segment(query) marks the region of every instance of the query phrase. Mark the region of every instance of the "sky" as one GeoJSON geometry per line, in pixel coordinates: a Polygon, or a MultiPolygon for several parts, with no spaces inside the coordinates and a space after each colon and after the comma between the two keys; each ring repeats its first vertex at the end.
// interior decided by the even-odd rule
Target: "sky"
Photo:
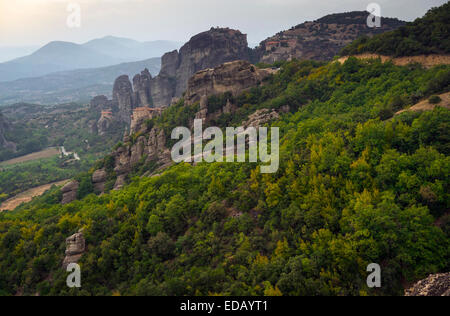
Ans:
{"type": "Polygon", "coordinates": [[[395,17],[408,21],[424,15],[429,8],[444,4],[448,0],[269,0],[94,0],[0,0],[0,46],[31,46],[42,45],[55,40],[70,41],[80,43],[109,35],[132,38],[140,41],[159,40],[170,40],[184,42],[197,33],[208,30],[213,26],[228,27],[240,30],[248,35],[249,43],[255,44],[276,33],[306,21],[314,20],[328,14],[359,10],[364,11],[369,4],[374,2],[380,5],[382,16],[395,17]]]}

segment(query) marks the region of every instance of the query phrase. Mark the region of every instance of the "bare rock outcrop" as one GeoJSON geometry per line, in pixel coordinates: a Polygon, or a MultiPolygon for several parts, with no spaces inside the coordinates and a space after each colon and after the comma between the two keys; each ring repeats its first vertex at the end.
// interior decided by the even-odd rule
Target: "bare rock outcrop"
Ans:
{"type": "Polygon", "coordinates": [[[97,192],[104,192],[105,188],[105,186],[108,175],[106,171],[102,169],[95,171],[92,176],[92,182],[94,186],[94,190],[97,192]]]}
{"type": "Polygon", "coordinates": [[[70,203],[75,200],[76,200],[77,196],[77,192],[79,187],[79,183],[75,180],[68,183],[61,188],[61,191],[63,195],[62,200],[62,204],[64,205],[70,203]]]}
{"type": "Polygon", "coordinates": [[[159,116],[161,115],[164,109],[162,108],[139,107],[134,109],[131,118],[130,134],[132,134],[138,132],[143,128],[142,132],[144,132],[146,128],[143,124],[146,121],[159,116]]]}
{"type": "Polygon", "coordinates": [[[117,103],[119,119],[124,122],[125,122],[129,125],[131,121],[131,114],[132,114],[134,94],[132,86],[128,76],[125,75],[118,77],[115,81],[113,89],[113,101],[116,105],[117,103]]]}
{"type": "Polygon", "coordinates": [[[133,86],[134,94],[133,107],[150,107],[152,103],[151,99],[150,88],[150,82],[152,77],[148,69],[146,69],[140,73],[142,74],[137,74],[133,79],[133,86]]]}
{"type": "Polygon", "coordinates": [[[189,79],[192,75],[201,70],[218,66],[226,62],[238,60],[249,60],[249,50],[247,42],[247,36],[239,31],[226,28],[212,28],[211,30],[199,34],[193,37],[181,48],[179,52],[175,51],[169,53],[163,56],[162,61],[162,66],[160,74],[152,80],[151,87],[151,93],[154,107],[161,107],[170,105],[173,98],[180,98],[187,88],[189,79]]]}
{"type": "Polygon", "coordinates": [[[247,121],[243,122],[243,127],[247,128],[248,127],[259,127],[273,120],[279,119],[280,115],[274,110],[264,109],[260,109],[255,112],[249,116],[247,121]]]}
{"type": "Polygon", "coordinates": [[[438,274],[430,275],[425,279],[418,282],[412,287],[409,289],[405,290],[405,296],[450,296],[450,273],[444,273],[442,274],[438,274]]]}
{"type": "Polygon", "coordinates": [[[367,26],[367,19],[370,13],[363,11],[355,11],[346,13],[334,14],[326,16],[318,20],[311,22],[306,22],[279,33],[263,41],[255,50],[253,54],[256,61],[267,63],[273,63],[277,61],[295,59],[330,60],[335,56],[346,46],[356,39],[362,36],[369,36],[393,30],[405,24],[406,23],[396,19],[386,18],[382,18],[381,27],[371,28],[367,26]]]}
{"type": "Polygon", "coordinates": [[[261,81],[275,71],[271,69],[259,69],[247,61],[239,60],[238,61],[228,62],[213,68],[206,69],[198,72],[189,79],[186,93],[185,94],[185,101],[187,105],[189,105],[200,101],[203,96],[209,96],[221,94],[229,92],[234,96],[241,94],[245,90],[249,88],[254,87],[261,83],[261,81]]]}
{"type": "MultiPolygon", "coordinates": [[[[143,162],[148,163],[152,161],[156,162],[158,166],[162,168],[171,164],[172,163],[170,151],[166,146],[166,136],[163,130],[157,127],[154,127],[150,129],[144,124],[140,126],[140,132],[142,135],[137,138],[133,144],[129,136],[124,136],[124,145],[116,149],[112,154],[114,158],[115,162],[114,172],[116,173],[117,177],[113,190],[117,190],[121,188],[125,185],[127,177],[134,167],[143,162]]],[[[101,172],[99,170],[95,172],[101,172]]]]}
{"type": "Polygon", "coordinates": [[[111,127],[113,123],[114,119],[113,113],[112,111],[108,109],[109,110],[103,110],[102,109],[100,118],[98,121],[96,125],[96,129],[99,135],[105,135],[111,127]]]}
{"type": "Polygon", "coordinates": [[[65,257],[62,265],[64,270],[65,269],[66,269],[68,265],[72,263],[76,263],[80,260],[84,253],[86,248],[84,236],[82,231],[79,231],[79,232],[71,236],[66,239],[66,246],[65,257]]]}

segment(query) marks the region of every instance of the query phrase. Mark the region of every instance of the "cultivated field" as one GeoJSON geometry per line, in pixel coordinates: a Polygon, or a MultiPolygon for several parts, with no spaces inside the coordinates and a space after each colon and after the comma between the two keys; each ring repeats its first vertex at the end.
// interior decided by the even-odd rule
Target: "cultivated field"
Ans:
{"type": "Polygon", "coordinates": [[[9,160],[2,162],[0,162],[0,166],[5,166],[17,164],[35,160],[43,159],[52,157],[60,154],[59,149],[55,147],[51,147],[41,151],[32,153],[24,156],[19,157],[9,160]]]}
{"type": "Polygon", "coordinates": [[[34,197],[39,196],[43,194],[54,185],[61,186],[68,182],[70,180],[65,180],[56,182],[44,185],[30,189],[15,196],[2,203],[0,206],[0,212],[2,211],[13,210],[21,204],[24,203],[30,202],[34,197]]]}

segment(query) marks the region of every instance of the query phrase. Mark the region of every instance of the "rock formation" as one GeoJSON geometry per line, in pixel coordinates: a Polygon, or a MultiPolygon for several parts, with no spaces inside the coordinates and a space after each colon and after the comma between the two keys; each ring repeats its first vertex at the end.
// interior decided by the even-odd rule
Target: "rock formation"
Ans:
{"type": "Polygon", "coordinates": [[[163,108],[154,108],[144,107],[134,108],[131,119],[130,134],[132,134],[138,132],[142,125],[145,121],[161,115],[163,108]]]}
{"type": "Polygon", "coordinates": [[[113,103],[117,104],[118,110],[118,116],[121,121],[125,122],[129,125],[131,121],[131,117],[133,106],[134,92],[130,81],[128,75],[124,75],[117,78],[114,84],[113,91],[113,103]]]}
{"type": "Polygon", "coordinates": [[[93,173],[92,178],[92,182],[94,186],[94,190],[101,193],[104,192],[107,179],[107,173],[105,170],[101,169],[102,170],[97,170],[93,173]]]}
{"type": "Polygon", "coordinates": [[[253,54],[255,61],[270,63],[283,60],[289,60],[294,58],[299,59],[330,60],[335,56],[347,45],[359,37],[364,36],[369,36],[393,30],[405,24],[405,23],[397,19],[385,18],[381,18],[381,27],[371,28],[367,26],[367,19],[370,13],[363,11],[353,12],[329,15],[313,22],[306,22],[269,38],[262,42],[255,50],[253,54]]]}
{"type": "Polygon", "coordinates": [[[273,120],[279,119],[280,115],[273,108],[272,110],[266,109],[260,109],[255,112],[249,116],[247,121],[243,122],[242,126],[245,128],[250,127],[259,127],[273,120]]]}
{"type": "Polygon", "coordinates": [[[100,118],[97,123],[96,128],[97,131],[100,136],[105,135],[110,128],[114,120],[113,113],[111,110],[107,109],[108,110],[103,110],[102,109],[100,118]]]}
{"type": "Polygon", "coordinates": [[[229,100],[219,109],[214,109],[212,113],[208,108],[208,104],[210,96],[227,94],[232,98],[237,96],[246,90],[261,84],[263,80],[271,74],[277,71],[272,69],[259,69],[253,65],[246,61],[241,60],[225,63],[215,68],[197,72],[189,81],[187,90],[184,97],[186,106],[199,102],[200,108],[195,118],[198,119],[203,119],[205,123],[220,116],[225,113],[232,113],[236,110],[236,106],[229,100]]]}
{"type": "Polygon", "coordinates": [[[418,282],[412,287],[405,291],[405,296],[450,296],[450,273],[446,273],[440,274],[431,275],[427,278],[418,282]]]}
{"type": "Polygon", "coordinates": [[[150,88],[150,82],[152,77],[148,69],[146,69],[140,73],[142,74],[137,74],[133,79],[133,86],[134,94],[133,107],[150,107],[152,103],[151,99],[150,88]]]}
{"type": "MultiPolygon", "coordinates": [[[[247,45],[247,36],[238,31],[226,28],[214,28],[209,31],[201,33],[195,36],[178,51],[173,51],[165,54],[162,58],[162,67],[158,76],[153,78],[147,69],[136,75],[131,83],[127,75],[120,76],[115,81],[113,89],[113,101],[108,100],[105,96],[94,97],[91,102],[91,109],[101,113],[99,120],[92,129],[103,135],[115,120],[126,123],[129,127],[132,123],[135,109],[167,107],[180,98],[187,88],[189,78],[198,71],[208,68],[215,67],[225,62],[233,61],[241,59],[249,60],[249,49],[247,45]]],[[[134,121],[132,131],[139,122],[134,121]]]]}
{"type": "Polygon", "coordinates": [[[249,88],[254,87],[261,83],[261,81],[275,71],[271,69],[258,69],[247,61],[239,60],[240,61],[227,62],[215,68],[206,69],[198,72],[189,79],[185,96],[185,103],[189,105],[200,101],[203,96],[209,96],[221,94],[229,92],[234,96],[241,94],[245,90],[249,88]]]}
{"type": "Polygon", "coordinates": [[[79,183],[76,181],[72,181],[68,183],[61,188],[61,191],[63,195],[62,200],[62,204],[64,205],[70,203],[75,200],[76,200],[77,196],[77,192],[79,187],[79,183]]]}
{"type": "MultiPolygon", "coordinates": [[[[127,135],[123,138],[124,145],[116,149],[112,154],[114,158],[114,171],[117,176],[114,186],[114,191],[122,188],[126,181],[128,174],[132,171],[133,167],[137,165],[145,158],[145,163],[148,163],[152,161],[157,162],[158,167],[164,167],[171,164],[170,151],[166,146],[166,136],[163,130],[157,127],[149,128],[145,123],[138,126],[139,131],[142,135],[137,138],[133,144],[131,141],[131,137],[127,135]]],[[[95,171],[92,178],[92,182],[94,183],[94,187],[97,192],[103,192],[108,175],[105,170],[101,169],[95,171]]]]}
{"type": "Polygon", "coordinates": [[[226,28],[212,28],[211,30],[199,34],[193,37],[181,48],[179,52],[175,51],[165,54],[162,59],[162,66],[160,74],[152,80],[151,87],[151,93],[154,104],[157,108],[170,105],[173,98],[180,98],[187,88],[189,78],[198,71],[209,68],[215,67],[226,62],[238,60],[249,60],[249,50],[247,42],[247,36],[239,31],[226,28]]]}
{"type": "Polygon", "coordinates": [[[85,240],[82,231],[79,231],[79,232],[71,236],[66,239],[66,246],[65,257],[62,265],[65,270],[69,264],[74,263],[78,263],[85,251],[85,240]]]}

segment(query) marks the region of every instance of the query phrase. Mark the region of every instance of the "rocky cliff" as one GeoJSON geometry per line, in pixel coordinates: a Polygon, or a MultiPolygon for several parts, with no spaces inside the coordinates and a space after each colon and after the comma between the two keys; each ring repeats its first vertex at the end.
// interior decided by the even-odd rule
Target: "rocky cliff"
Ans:
{"type": "Polygon", "coordinates": [[[131,114],[133,106],[134,100],[134,94],[133,90],[132,85],[127,74],[122,76],[118,77],[115,81],[113,89],[113,103],[117,105],[118,111],[118,116],[121,121],[125,122],[129,125],[131,121],[131,114]]]}
{"type": "Polygon", "coordinates": [[[189,79],[187,90],[184,97],[186,105],[191,105],[198,102],[200,105],[200,109],[196,116],[197,119],[203,119],[205,123],[225,113],[232,113],[236,110],[236,106],[231,101],[232,97],[237,96],[247,89],[254,87],[262,83],[264,79],[278,70],[268,69],[259,69],[248,62],[240,60],[226,63],[214,68],[206,69],[198,72],[189,79]],[[208,103],[211,96],[220,95],[226,95],[230,96],[229,100],[220,108],[211,109],[208,103]]]}
{"type": "Polygon", "coordinates": [[[152,80],[151,87],[151,93],[154,104],[157,107],[167,106],[171,104],[173,98],[180,98],[187,88],[189,78],[198,71],[209,68],[212,68],[224,63],[237,60],[249,60],[250,56],[250,52],[247,41],[247,36],[239,31],[226,28],[212,28],[211,30],[199,34],[193,37],[181,48],[179,52],[175,51],[165,54],[162,59],[162,65],[160,74],[152,80]]]}
{"type": "Polygon", "coordinates": [[[329,60],[339,53],[342,48],[358,37],[365,35],[369,36],[395,29],[405,24],[397,19],[382,18],[381,28],[368,28],[367,23],[368,12],[352,12],[326,16],[314,22],[306,22],[267,39],[252,51],[248,46],[247,36],[239,31],[227,28],[213,28],[208,31],[195,35],[180,50],[167,53],[162,57],[162,62],[160,74],[153,78],[147,69],[135,76],[132,84],[127,76],[120,76],[114,84],[113,101],[118,106],[121,120],[130,124],[129,117],[133,108],[140,107],[165,107],[170,105],[182,96],[188,87],[188,79],[197,72],[206,69],[213,68],[225,63],[238,60],[271,63],[282,60],[288,60],[293,58],[302,59],[329,60]]]}
{"type": "Polygon", "coordinates": [[[208,96],[222,94],[229,92],[234,96],[238,95],[248,88],[257,86],[258,84],[262,83],[263,79],[276,71],[269,69],[259,69],[247,61],[240,60],[238,61],[228,62],[214,68],[211,68],[200,71],[190,78],[187,85],[187,89],[184,97],[187,105],[189,105],[200,101],[202,96],[208,96]]]}
{"type": "Polygon", "coordinates": [[[381,18],[381,27],[371,28],[367,26],[367,19],[370,13],[363,11],[352,12],[329,15],[312,22],[306,22],[296,26],[286,31],[281,32],[267,39],[261,43],[254,53],[256,59],[261,62],[270,63],[282,60],[297,59],[329,60],[336,56],[347,45],[357,38],[365,35],[369,36],[393,30],[405,24],[406,23],[397,19],[385,18],[381,18]]]}
{"type": "Polygon", "coordinates": [[[61,191],[63,195],[62,200],[62,204],[64,205],[70,203],[76,199],[79,186],[79,183],[75,180],[68,183],[61,188],[61,191]]]}
{"type": "MultiPolygon", "coordinates": [[[[189,79],[184,104],[188,106],[200,102],[200,109],[195,117],[190,118],[192,123],[195,118],[203,118],[207,124],[213,119],[224,113],[233,113],[239,108],[229,100],[223,106],[208,112],[208,99],[213,96],[220,95],[229,95],[231,99],[248,89],[262,83],[264,79],[278,70],[268,69],[259,69],[245,60],[224,63],[216,67],[200,71],[195,74],[189,79]]],[[[117,190],[123,187],[130,173],[136,166],[153,164],[153,171],[164,168],[172,164],[170,149],[167,145],[167,135],[161,127],[146,123],[147,120],[163,114],[163,109],[142,107],[133,109],[131,129],[131,135],[125,134],[123,141],[124,145],[119,147],[110,155],[114,163],[113,169],[116,180],[113,188],[117,190]]],[[[251,126],[258,127],[272,120],[279,118],[279,114],[276,110],[262,109],[249,116],[248,120],[242,124],[246,127],[251,126]]],[[[103,167],[93,173],[92,182],[97,193],[103,192],[109,175],[103,167]]],[[[282,107],[280,111],[288,111],[289,107],[282,107]]]]}
{"type": "Polygon", "coordinates": [[[148,69],[146,69],[140,73],[142,74],[137,74],[133,79],[133,88],[134,92],[133,107],[150,107],[152,103],[150,91],[150,84],[152,77],[148,69]]]}
{"type": "Polygon", "coordinates": [[[162,66],[159,75],[153,78],[147,68],[135,76],[132,83],[127,75],[120,76],[115,81],[113,89],[113,101],[109,100],[104,96],[95,97],[91,102],[91,108],[96,109],[101,117],[95,127],[101,135],[110,127],[111,121],[116,120],[123,122],[130,126],[133,110],[137,108],[160,108],[168,106],[173,102],[181,97],[188,85],[189,78],[198,71],[209,68],[215,67],[224,63],[237,60],[248,60],[250,51],[247,42],[247,36],[239,31],[226,28],[212,28],[211,30],[196,35],[178,51],[173,51],[165,54],[162,58],[162,66]],[[111,112],[111,117],[107,114],[111,112]]]}
{"type": "Polygon", "coordinates": [[[450,273],[439,274],[431,275],[427,278],[418,282],[412,287],[405,291],[405,296],[450,296],[450,273]]]}
{"type": "Polygon", "coordinates": [[[85,240],[82,231],[79,231],[79,232],[71,236],[66,239],[66,246],[65,257],[62,265],[65,270],[67,266],[72,263],[78,263],[78,262],[84,254],[86,246],[85,245],[85,240]]]}

